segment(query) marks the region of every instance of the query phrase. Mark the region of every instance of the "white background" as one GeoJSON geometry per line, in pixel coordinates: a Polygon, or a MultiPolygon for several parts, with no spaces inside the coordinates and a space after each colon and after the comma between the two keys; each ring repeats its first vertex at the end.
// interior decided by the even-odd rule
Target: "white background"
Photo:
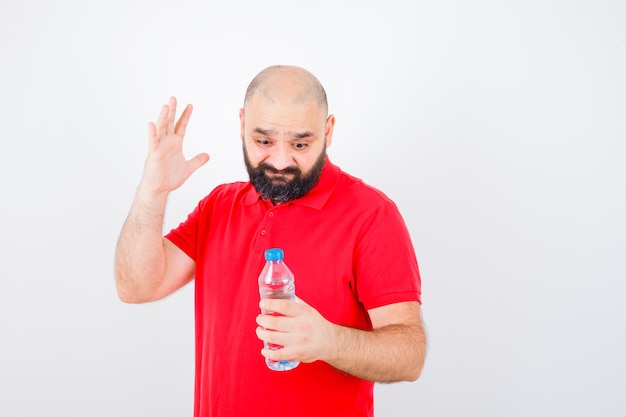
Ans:
{"type": "Polygon", "coordinates": [[[196,106],[184,148],[189,157],[206,150],[212,160],[170,197],[165,229],[176,226],[205,194],[219,183],[246,178],[241,155],[237,115],[248,82],[261,68],[278,63],[301,65],[316,74],[328,91],[330,110],[338,117],[330,158],[344,169],[381,189],[396,201],[412,234],[423,277],[424,316],[429,337],[429,353],[422,377],[417,382],[376,386],[377,416],[617,416],[626,414],[625,382],[626,316],[623,302],[626,273],[626,5],[620,1],[251,1],[247,2],[173,1],[1,1],[0,6],[0,214],[3,236],[0,245],[0,416],[191,416],[193,395],[193,290],[191,286],[160,302],[139,306],[122,304],[116,297],[112,267],[115,242],[138,183],[146,153],[146,126],[171,94],[196,106]]]}

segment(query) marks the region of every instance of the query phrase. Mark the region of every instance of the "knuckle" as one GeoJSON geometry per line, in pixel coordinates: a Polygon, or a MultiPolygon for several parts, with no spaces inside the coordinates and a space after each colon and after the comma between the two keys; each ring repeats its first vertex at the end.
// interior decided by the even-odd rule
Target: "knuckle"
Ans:
{"type": "Polygon", "coordinates": [[[299,322],[297,325],[297,329],[301,332],[306,333],[310,331],[311,329],[311,327],[308,322],[299,322]]]}
{"type": "Polygon", "coordinates": [[[268,316],[264,321],[264,327],[267,328],[271,329],[275,328],[277,324],[275,316],[268,316]]]}

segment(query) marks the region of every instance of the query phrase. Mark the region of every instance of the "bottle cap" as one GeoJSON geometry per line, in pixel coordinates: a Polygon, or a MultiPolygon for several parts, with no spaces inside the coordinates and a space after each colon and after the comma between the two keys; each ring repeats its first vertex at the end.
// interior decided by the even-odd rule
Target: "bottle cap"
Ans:
{"type": "Polygon", "coordinates": [[[282,249],[280,248],[270,248],[272,249],[267,249],[265,252],[265,260],[270,261],[284,260],[284,253],[282,249]]]}

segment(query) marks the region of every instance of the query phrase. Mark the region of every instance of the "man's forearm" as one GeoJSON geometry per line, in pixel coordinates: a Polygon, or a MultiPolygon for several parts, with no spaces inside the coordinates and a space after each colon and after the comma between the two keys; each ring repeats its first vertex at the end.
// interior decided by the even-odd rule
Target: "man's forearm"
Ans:
{"type": "Polygon", "coordinates": [[[139,187],[130,212],[123,226],[116,249],[115,262],[115,274],[118,293],[121,299],[126,302],[141,302],[150,300],[163,279],[165,268],[165,259],[163,246],[162,229],[164,215],[167,198],[167,193],[152,194],[139,187]]]}
{"type": "Polygon", "coordinates": [[[412,381],[418,378],[421,373],[425,359],[426,341],[421,316],[421,305],[417,302],[401,302],[367,310],[374,330],[364,330],[347,327],[332,323],[326,319],[314,308],[301,299],[294,301],[275,299],[262,299],[259,304],[261,310],[273,312],[279,314],[260,314],[255,321],[259,326],[256,331],[259,338],[265,342],[285,346],[281,349],[263,349],[262,354],[268,359],[277,361],[294,359],[306,363],[322,360],[341,371],[363,379],[380,382],[412,381]]]}
{"type": "Polygon", "coordinates": [[[329,357],[325,361],[336,368],[351,375],[367,380],[381,382],[414,381],[420,376],[424,362],[426,347],[426,340],[421,323],[415,325],[397,324],[385,326],[371,331],[367,331],[340,326],[335,326],[333,331],[335,343],[329,357]]]}

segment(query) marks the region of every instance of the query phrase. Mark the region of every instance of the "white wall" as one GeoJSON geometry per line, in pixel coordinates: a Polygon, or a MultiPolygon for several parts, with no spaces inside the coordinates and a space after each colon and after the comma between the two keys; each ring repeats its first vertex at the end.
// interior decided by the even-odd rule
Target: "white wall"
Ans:
{"type": "Polygon", "coordinates": [[[617,1],[378,1],[252,2],[164,1],[3,1],[0,6],[0,216],[4,238],[0,244],[0,416],[151,416],[191,415],[193,383],[193,314],[192,287],[152,305],[130,306],[117,301],[111,269],[115,242],[140,177],[146,149],[146,127],[170,94],[196,107],[185,145],[189,156],[207,150],[213,159],[170,198],[166,228],[176,225],[209,190],[218,183],[245,178],[239,142],[237,113],[247,83],[261,68],[274,63],[300,64],[314,72],[326,87],[337,124],[331,158],[343,168],[387,192],[398,203],[413,236],[423,275],[424,314],[430,340],[426,369],[418,382],[377,386],[377,416],[613,416],[626,414],[623,377],[626,372],[626,317],[624,310],[626,235],[626,5],[617,1]]]}

